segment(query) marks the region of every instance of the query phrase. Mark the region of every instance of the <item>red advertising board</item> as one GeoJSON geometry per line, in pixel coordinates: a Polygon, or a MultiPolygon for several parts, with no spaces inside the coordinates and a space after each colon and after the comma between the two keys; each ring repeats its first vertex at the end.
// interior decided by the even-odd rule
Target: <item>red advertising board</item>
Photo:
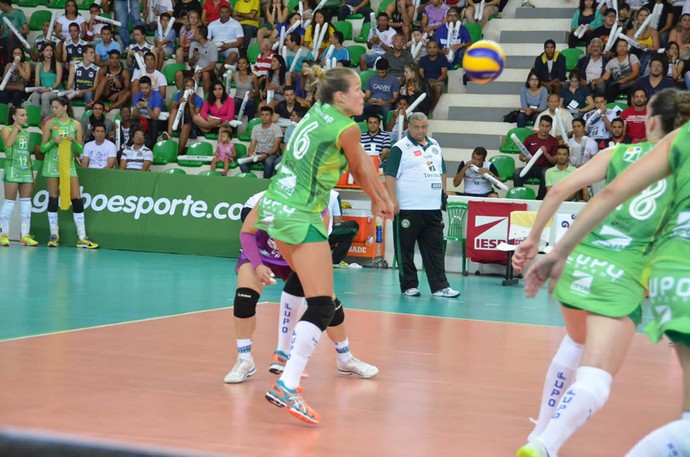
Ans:
{"type": "Polygon", "coordinates": [[[527,209],[527,205],[523,203],[497,203],[482,201],[470,201],[468,206],[466,248],[467,258],[478,263],[506,264],[507,257],[505,253],[495,248],[502,242],[507,242],[510,225],[510,213],[514,211],[523,211],[527,209]]]}

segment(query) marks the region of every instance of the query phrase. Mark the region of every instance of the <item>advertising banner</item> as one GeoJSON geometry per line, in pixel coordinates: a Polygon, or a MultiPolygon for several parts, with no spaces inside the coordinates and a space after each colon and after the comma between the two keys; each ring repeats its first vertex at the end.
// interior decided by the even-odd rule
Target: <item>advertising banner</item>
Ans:
{"type": "MultiPolygon", "coordinates": [[[[236,257],[239,252],[240,213],[244,202],[252,195],[267,188],[269,181],[261,179],[164,174],[111,170],[79,169],[79,178],[85,205],[85,216],[88,235],[107,249],[137,250],[186,254],[236,257]]],[[[48,239],[49,233],[47,214],[48,196],[45,179],[39,175],[33,201],[32,231],[43,245],[48,239]]],[[[61,245],[74,245],[77,240],[71,209],[59,212],[61,245]]]]}
{"type": "Polygon", "coordinates": [[[495,248],[502,242],[508,242],[508,238],[510,226],[510,213],[514,211],[525,211],[528,205],[522,203],[500,203],[469,201],[468,210],[466,248],[467,258],[478,263],[506,264],[506,253],[495,248]]]}

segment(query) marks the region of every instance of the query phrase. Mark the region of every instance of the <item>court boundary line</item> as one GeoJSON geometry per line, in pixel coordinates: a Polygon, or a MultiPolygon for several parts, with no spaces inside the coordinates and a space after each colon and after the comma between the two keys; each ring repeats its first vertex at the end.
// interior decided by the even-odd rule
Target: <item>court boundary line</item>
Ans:
{"type": "MultiPolygon", "coordinates": [[[[204,310],[191,311],[182,313],[133,320],[71,329],[36,334],[5,339],[0,339],[0,344],[15,341],[82,331],[112,327],[117,326],[185,316],[231,309],[234,307],[232,306],[223,307],[204,310]]],[[[351,308],[347,308],[348,311],[357,311],[373,313],[378,313],[440,319],[446,319],[461,320],[499,324],[545,327],[563,328],[563,326],[542,324],[535,324],[511,322],[506,322],[482,319],[477,319],[448,316],[443,316],[429,315],[391,311],[382,311],[351,308]]],[[[279,305],[279,302],[269,301],[257,302],[258,305],[270,304],[279,305]]]]}

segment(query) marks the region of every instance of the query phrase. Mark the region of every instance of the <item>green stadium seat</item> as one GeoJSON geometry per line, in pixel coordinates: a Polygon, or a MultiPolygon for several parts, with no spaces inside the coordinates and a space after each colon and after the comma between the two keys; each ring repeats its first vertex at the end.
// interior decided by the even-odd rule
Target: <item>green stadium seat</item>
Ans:
{"type": "Polygon", "coordinates": [[[534,190],[530,188],[524,187],[516,187],[509,190],[506,194],[506,198],[511,199],[532,200],[536,200],[536,194],[534,190]]]}
{"type": "Polygon", "coordinates": [[[491,157],[488,161],[494,165],[498,172],[499,178],[504,182],[512,179],[515,168],[515,162],[512,157],[501,155],[491,157]]]}
{"type": "Polygon", "coordinates": [[[251,119],[247,124],[245,132],[239,135],[238,138],[240,141],[247,142],[251,141],[251,132],[256,125],[260,125],[261,123],[261,119],[257,117],[258,118],[251,119]]]}
{"type": "Polygon", "coordinates": [[[351,64],[352,68],[358,67],[360,62],[360,57],[366,53],[366,47],[359,45],[350,45],[346,47],[350,56],[351,64]]]}
{"type": "Polygon", "coordinates": [[[186,173],[183,169],[177,168],[171,168],[166,170],[162,173],[169,174],[182,175],[186,175],[186,173]]]}
{"type": "Polygon", "coordinates": [[[371,26],[370,22],[366,22],[368,23],[363,23],[362,27],[358,36],[353,39],[357,43],[366,43],[368,42],[368,38],[371,26]]]}
{"type": "MultiPolygon", "coordinates": [[[[190,145],[187,150],[187,155],[206,156],[211,157],[214,155],[213,148],[210,143],[203,141],[199,141],[190,145]]],[[[178,164],[181,166],[194,167],[199,167],[204,164],[208,163],[208,162],[193,160],[178,160],[178,164]]]]}
{"type": "Polygon", "coordinates": [[[44,3],[48,8],[53,9],[64,10],[67,0],[43,0],[44,3]]]}
{"type": "Polygon", "coordinates": [[[343,35],[345,41],[352,40],[353,36],[353,27],[351,22],[345,21],[339,21],[332,24],[336,31],[340,31],[343,35]]]}
{"type": "Polygon", "coordinates": [[[246,145],[239,143],[234,143],[234,149],[236,153],[236,157],[234,161],[230,163],[230,169],[234,169],[239,167],[239,164],[237,163],[237,159],[244,157],[246,157],[248,153],[246,145]]]}
{"type": "Polygon", "coordinates": [[[525,138],[534,133],[532,129],[526,128],[512,128],[506,135],[503,144],[499,147],[499,151],[503,153],[512,154],[518,154],[521,152],[511,138],[512,134],[516,134],[520,140],[520,141],[524,142],[525,138]]]}
{"type": "Polygon", "coordinates": [[[183,71],[187,68],[185,64],[180,64],[175,63],[164,66],[162,72],[166,79],[168,85],[175,85],[175,73],[178,71],[183,71]]]}
{"type": "Polygon", "coordinates": [[[28,122],[28,126],[35,127],[40,127],[41,110],[40,106],[33,105],[26,103],[23,107],[27,110],[28,122]]]}
{"type": "Polygon", "coordinates": [[[378,73],[374,70],[366,70],[361,72],[360,73],[360,77],[362,85],[361,86],[363,91],[366,91],[366,87],[368,79],[378,73]]]}
{"type": "Polygon", "coordinates": [[[163,140],[157,142],[154,146],[153,150],[153,154],[154,158],[153,163],[155,165],[165,165],[170,163],[174,163],[177,161],[178,149],[178,145],[175,141],[171,140],[163,140]]]}
{"type": "Polygon", "coordinates": [[[236,175],[234,175],[234,177],[239,178],[258,178],[255,174],[251,173],[240,173],[236,175]]]}
{"type": "Polygon", "coordinates": [[[247,49],[247,57],[250,62],[252,65],[256,63],[257,58],[261,52],[259,43],[255,41],[250,44],[247,49]]]}
{"type": "Polygon", "coordinates": [[[221,172],[217,170],[206,170],[199,173],[199,176],[218,176],[222,177],[223,176],[221,172]]]}
{"type": "Polygon", "coordinates": [[[569,48],[561,51],[561,54],[565,57],[566,63],[566,70],[571,71],[576,68],[578,62],[580,57],[584,55],[584,51],[579,48],[569,48]]]}
{"type": "Polygon", "coordinates": [[[29,20],[28,26],[30,31],[41,31],[44,23],[51,20],[52,15],[52,11],[42,10],[38,10],[33,12],[29,20]]]}
{"type": "Polygon", "coordinates": [[[481,24],[477,23],[466,23],[468,24],[464,24],[464,25],[467,29],[470,35],[472,42],[480,41],[483,37],[483,33],[482,29],[481,24]]]}

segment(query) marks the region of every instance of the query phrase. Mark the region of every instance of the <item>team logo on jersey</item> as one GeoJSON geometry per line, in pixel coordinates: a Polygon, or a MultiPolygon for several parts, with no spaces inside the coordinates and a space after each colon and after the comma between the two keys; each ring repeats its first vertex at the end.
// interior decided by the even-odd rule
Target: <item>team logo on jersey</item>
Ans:
{"type": "Polygon", "coordinates": [[[409,220],[409,219],[405,219],[407,218],[401,220],[401,227],[406,229],[409,228],[411,224],[409,220]]]}
{"type": "Polygon", "coordinates": [[[280,168],[280,172],[281,178],[276,181],[277,188],[288,196],[292,196],[295,190],[296,186],[296,175],[283,163],[280,168]]]}
{"type": "Polygon", "coordinates": [[[626,248],[632,243],[632,238],[610,226],[606,225],[602,229],[599,235],[603,237],[610,236],[610,238],[603,240],[597,240],[593,242],[593,244],[601,247],[617,250],[621,250],[626,248]]]}
{"type": "Polygon", "coordinates": [[[681,302],[686,303],[690,298],[690,278],[679,278],[671,276],[665,276],[663,277],[654,277],[650,278],[648,287],[650,303],[656,307],[654,300],[660,299],[665,302],[681,302]]]}
{"type": "Polygon", "coordinates": [[[20,138],[19,143],[19,149],[23,149],[21,150],[27,149],[28,145],[28,142],[26,138],[20,138]]]}
{"type": "Polygon", "coordinates": [[[677,236],[684,239],[690,239],[690,212],[680,212],[677,218],[676,225],[672,232],[677,236]]]}
{"type": "Polygon", "coordinates": [[[590,274],[576,270],[573,273],[573,275],[576,279],[572,282],[570,287],[571,291],[580,295],[589,295],[594,277],[590,274]]]}
{"type": "Polygon", "coordinates": [[[614,282],[623,277],[625,273],[624,270],[613,264],[607,261],[583,254],[578,254],[575,257],[569,256],[565,264],[574,264],[575,269],[587,270],[594,276],[614,282]]]}
{"type": "Polygon", "coordinates": [[[626,150],[623,155],[623,160],[627,162],[634,162],[639,159],[640,156],[642,152],[642,148],[633,146],[629,146],[626,150]]]}
{"type": "Polygon", "coordinates": [[[440,153],[439,149],[437,146],[433,145],[426,150],[428,151],[435,155],[441,154],[440,153]]]}
{"type": "Polygon", "coordinates": [[[417,157],[422,156],[422,154],[423,154],[421,150],[417,150],[413,151],[413,154],[417,157]]]}
{"type": "Polygon", "coordinates": [[[476,216],[475,221],[475,226],[478,228],[483,228],[483,231],[475,237],[474,244],[474,248],[478,250],[494,250],[501,242],[505,242],[508,236],[509,222],[509,217],[505,216],[476,216]]]}

